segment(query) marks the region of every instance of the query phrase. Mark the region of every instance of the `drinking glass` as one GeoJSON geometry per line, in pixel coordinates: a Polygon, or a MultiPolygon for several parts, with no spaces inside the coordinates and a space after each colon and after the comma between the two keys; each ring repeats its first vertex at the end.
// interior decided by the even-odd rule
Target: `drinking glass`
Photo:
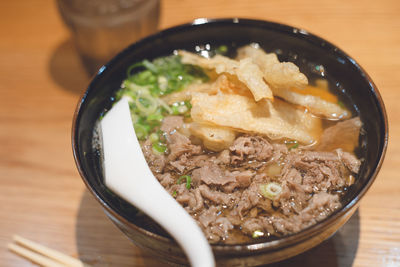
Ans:
{"type": "Polygon", "coordinates": [[[145,36],[153,33],[157,31],[160,11],[160,0],[57,0],[58,7],[61,15],[64,21],[72,32],[72,38],[83,62],[90,75],[94,73],[105,63],[109,60],[121,50],[137,40],[145,36]]]}

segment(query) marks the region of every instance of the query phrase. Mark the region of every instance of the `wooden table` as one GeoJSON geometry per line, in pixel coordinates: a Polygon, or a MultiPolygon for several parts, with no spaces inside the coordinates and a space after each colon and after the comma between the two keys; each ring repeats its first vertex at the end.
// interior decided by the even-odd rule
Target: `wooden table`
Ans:
{"type": "MultiPolygon", "coordinates": [[[[16,1],[0,1],[0,192],[0,266],[33,266],[30,262],[7,251],[6,246],[11,240],[13,234],[17,234],[77,257],[96,266],[164,266],[161,262],[142,251],[127,240],[106,217],[99,206],[85,188],[76,169],[72,154],[70,136],[73,113],[79,97],[89,80],[78,58],[67,29],[62,22],[53,1],[20,0],[16,1]]],[[[396,0],[318,0],[245,1],[241,0],[218,1],[162,0],[161,29],[191,20],[197,17],[245,17],[276,21],[303,28],[332,42],[354,57],[369,73],[377,85],[383,97],[388,112],[391,138],[385,162],[376,181],[363,200],[358,211],[334,237],[310,251],[277,265],[284,266],[400,266],[400,180],[399,176],[400,156],[400,2],[396,0]]]]}

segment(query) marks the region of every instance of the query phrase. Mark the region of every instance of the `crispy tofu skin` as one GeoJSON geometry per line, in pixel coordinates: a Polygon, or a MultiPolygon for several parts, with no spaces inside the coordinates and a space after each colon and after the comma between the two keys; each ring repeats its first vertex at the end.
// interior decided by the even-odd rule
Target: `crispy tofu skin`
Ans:
{"type": "Polygon", "coordinates": [[[261,49],[251,45],[248,45],[238,49],[238,59],[250,58],[256,65],[258,65],[263,74],[264,79],[271,87],[280,88],[289,88],[294,87],[301,88],[305,87],[308,83],[307,77],[302,73],[296,65],[290,62],[279,62],[276,54],[272,53],[267,54],[261,49]]]}
{"type": "Polygon", "coordinates": [[[215,125],[232,128],[238,131],[255,133],[265,135],[274,140],[284,138],[296,140],[304,144],[308,145],[317,141],[318,134],[322,131],[321,120],[304,111],[296,108],[289,104],[277,99],[273,102],[266,100],[256,102],[252,99],[244,96],[220,93],[216,95],[209,95],[205,93],[195,93],[192,97],[192,107],[191,114],[193,121],[200,123],[215,125]]]}
{"type": "Polygon", "coordinates": [[[351,114],[349,111],[339,105],[335,102],[328,101],[320,97],[320,94],[314,90],[313,94],[303,94],[300,89],[305,88],[308,83],[306,76],[300,72],[299,68],[294,64],[290,62],[281,62],[280,63],[275,53],[267,53],[261,49],[251,45],[249,45],[238,49],[238,59],[250,58],[255,64],[257,64],[263,73],[263,77],[270,87],[274,96],[277,96],[291,103],[305,107],[313,114],[327,118],[336,120],[349,118],[351,114]]]}
{"type": "Polygon", "coordinates": [[[202,139],[204,146],[208,149],[212,151],[221,151],[229,148],[232,144],[236,137],[236,132],[228,128],[215,126],[216,125],[210,125],[193,122],[189,125],[189,129],[192,134],[198,138],[202,139]]]}
{"type": "Polygon", "coordinates": [[[223,56],[217,55],[212,58],[205,58],[193,53],[188,52],[184,51],[179,51],[178,53],[182,58],[182,62],[186,64],[198,65],[203,68],[208,70],[212,69],[218,74],[228,74],[236,76],[238,80],[246,85],[253,95],[255,100],[258,101],[265,98],[268,99],[273,99],[273,95],[271,90],[268,86],[263,79],[263,73],[257,65],[253,63],[251,59],[245,59],[238,61],[228,58],[223,56]]]}
{"type": "Polygon", "coordinates": [[[324,117],[328,119],[336,120],[349,118],[351,116],[351,112],[337,104],[320,98],[320,97],[308,94],[303,94],[286,89],[273,89],[274,95],[279,97],[291,103],[302,106],[308,109],[312,113],[318,116],[324,117]]]}

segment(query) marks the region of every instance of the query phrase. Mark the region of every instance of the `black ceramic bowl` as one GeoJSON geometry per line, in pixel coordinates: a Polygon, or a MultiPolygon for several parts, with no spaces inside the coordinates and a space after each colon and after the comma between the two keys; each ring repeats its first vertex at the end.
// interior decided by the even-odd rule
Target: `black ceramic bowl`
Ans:
{"type": "Polygon", "coordinates": [[[254,42],[259,43],[267,52],[276,52],[281,60],[295,62],[310,80],[324,76],[338,93],[342,101],[351,107],[354,113],[359,113],[364,124],[365,133],[360,140],[360,149],[356,152],[364,159],[357,182],[351,187],[343,201],[343,207],[326,219],[311,227],[296,234],[272,241],[253,244],[231,245],[212,245],[218,266],[249,266],[275,262],[298,254],[318,244],[329,237],[350,218],[358,206],[359,202],[373,182],[382,164],[388,141],[388,127],[384,105],[376,87],[368,75],[352,58],[330,43],[303,30],[276,23],[244,19],[220,19],[214,20],[200,19],[191,23],[167,29],[131,45],[99,70],[78,104],[74,118],[72,134],[73,151],[78,169],[89,190],[100,203],[111,220],[136,244],[151,251],[169,262],[185,264],[187,261],[182,251],[174,241],[138,215],[136,209],[107,190],[103,182],[103,172],[99,153],[92,148],[93,131],[96,122],[103,112],[110,108],[114,94],[126,76],[126,70],[132,63],[171,54],[175,49],[183,49],[193,51],[227,45],[232,52],[238,47],[254,42]]]}

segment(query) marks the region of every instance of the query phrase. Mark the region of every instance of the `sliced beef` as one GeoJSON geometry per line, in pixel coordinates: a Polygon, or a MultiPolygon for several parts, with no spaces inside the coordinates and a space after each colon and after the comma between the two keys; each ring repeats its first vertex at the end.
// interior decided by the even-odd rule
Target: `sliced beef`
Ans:
{"type": "Polygon", "coordinates": [[[305,151],[303,155],[301,156],[301,160],[305,162],[319,162],[334,161],[338,161],[339,159],[337,154],[336,153],[326,152],[308,151],[305,151]]]}
{"type": "Polygon", "coordinates": [[[341,148],[348,152],[352,152],[355,148],[355,144],[358,144],[358,140],[360,135],[360,131],[362,126],[362,123],[359,117],[354,117],[356,118],[349,119],[338,123],[333,126],[326,129],[321,136],[320,141],[315,150],[322,151],[333,151],[334,149],[341,148]]]}
{"type": "Polygon", "coordinates": [[[354,173],[358,173],[361,165],[361,161],[359,160],[353,155],[347,152],[345,152],[341,149],[336,149],[336,151],[341,161],[350,171],[354,173]]]}
{"type": "Polygon", "coordinates": [[[233,155],[231,159],[232,163],[237,164],[242,162],[245,160],[251,160],[266,161],[272,156],[273,152],[273,147],[265,138],[258,136],[241,136],[235,140],[230,149],[233,155]]]}
{"type": "Polygon", "coordinates": [[[340,203],[338,195],[330,194],[326,192],[321,192],[314,194],[309,203],[309,205],[301,212],[299,216],[303,217],[303,223],[305,223],[307,227],[312,224],[311,220],[315,219],[316,221],[320,221],[324,219],[336,210],[341,207],[341,203],[340,203]]]}
{"type": "Polygon", "coordinates": [[[183,121],[183,117],[181,116],[169,116],[164,118],[160,129],[167,134],[171,134],[182,127],[184,122],[183,121]]]}
{"type": "Polygon", "coordinates": [[[152,144],[150,140],[147,140],[141,145],[143,153],[147,162],[148,162],[150,169],[155,173],[162,173],[167,161],[165,156],[161,154],[154,153],[152,148],[152,144]]]}
{"type": "MultiPolygon", "coordinates": [[[[235,243],[235,233],[240,230],[250,238],[255,231],[262,231],[266,237],[271,235],[280,236],[298,232],[324,219],[340,207],[339,195],[332,193],[346,186],[346,178],[351,174],[358,174],[362,162],[345,149],[338,149],[326,141],[323,151],[309,150],[303,147],[289,150],[285,144],[270,144],[266,138],[259,136],[242,135],[236,138],[231,147],[218,153],[201,149],[201,144],[181,133],[184,123],[181,116],[171,116],[164,119],[161,128],[165,133],[168,150],[166,156],[153,152],[150,141],[142,142],[142,149],[151,169],[160,182],[197,221],[210,242],[235,243]],[[260,187],[272,182],[277,183],[282,189],[281,193],[271,200],[264,195],[260,187]],[[181,175],[191,175],[191,188],[187,188],[186,183],[176,184],[181,175]],[[272,169],[275,165],[279,169],[272,169]]],[[[336,124],[338,128],[326,130],[324,138],[328,138],[329,134],[356,124],[356,120],[336,124]]]]}
{"type": "Polygon", "coordinates": [[[237,204],[237,209],[240,216],[243,217],[247,212],[248,211],[253,208],[256,207],[263,198],[260,194],[259,190],[260,184],[261,183],[253,182],[249,187],[244,190],[238,203],[237,204]]]}
{"type": "Polygon", "coordinates": [[[204,200],[202,196],[199,188],[196,188],[194,191],[194,195],[196,202],[195,206],[191,207],[194,212],[198,211],[203,209],[204,205],[204,200]]]}
{"type": "Polygon", "coordinates": [[[271,224],[272,224],[275,231],[281,235],[286,235],[288,234],[297,232],[301,230],[301,226],[302,224],[301,220],[299,220],[297,216],[295,217],[288,217],[290,218],[277,216],[273,216],[270,218],[271,224]]]}
{"type": "Polygon", "coordinates": [[[175,180],[172,176],[171,173],[167,172],[167,173],[160,174],[156,174],[157,179],[159,180],[162,186],[167,187],[171,186],[171,185],[175,184],[175,180]]]}
{"type": "Polygon", "coordinates": [[[217,204],[219,204],[228,205],[232,199],[232,197],[228,194],[215,190],[211,190],[208,186],[204,185],[200,185],[199,187],[202,197],[203,197],[217,204]]]}
{"type": "Polygon", "coordinates": [[[196,155],[184,154],[178,158],[174,161],[170,161],[169,164],[171,166],[167,166],[168,171],[169,170],[173,170],[177,171],[182,174],[183,173],[187,173],[196,168],[202,167],[208,163],[213,161],[213,157],[210,155],[204,154],[200,155],[196,155]]]}
{"type": "Polygon", "coordinates": [[[193,206],[196,204],[192,202],[195,201],[194,196],[191,192],[187,191],[185,191],[177,195],[176,199],[180,204],[184,204],[184,206],[186,206],[192,204],[191,206],[193,206]]]}
{"type": "MultiPolygon", "coordinates": [[[[248,187],[251,183],[252,179],[253,178],[255,174],[254,172],[249,170],[244,170],[246,171],[232,171],[234,172],[227,174],[230,176],[235,178],[222,188],[226,192],[231,192],[236,188],[244,188],[248,187]]],[[[227,170],[226,173],[228,172],[227,170]]]]}
{"type": "Polygon", "coordinates": [[[212,222],[216,220],[217,217],[220,209],[215,206],[211,206],[207,209],[202,211],[200,215],[198,216],[198,220],[203,228],[207,228],[212,222]]]}
{"type": "Polygon", "coordinates": [[[302,180],[301,184],[304,190],[309,193],[314,192],[316,193],[320,191],[332,191],[337,190],[344,186],[346,181],[347,173],[343,168],[344,165],[351,170],[352,166],[354,166],[353,170],[358,172],[359,168],[359,160],[354,157],[349,153],[338,150],[337,153],[329,152],[304,151],[301,153],[296,153],[292,152],[287,156],[285,168],[286,170],[292,166],[301,172],[302,180]]]}
{"type": "Polygon", "coordinates": [[[257,218],[249,218],[242,223],[242,230],[249,235],[251,235],[256,231],[263,231],[263,229],[264,229],[262,220],[257,218]]]}
{"type": "Polygon", "coordinates": [[[218,156],[217,160],[222,164],[225,164],[226,165],[230,163],[230,155],[229,150],[223,150],[223,152],[222,150],[218,156]]]}
{"type": "Polygon", "coordinates": [[[254,172],[249,170],[247,170],[240,172],[241,171],[236,171],[231,174],[236,178],[236,181],[238,185],[238,187],[247,187],[251,184],[251,180],[252,178],[255,174],[254,172]]]}
{"type": "Polygon", "coordinates": [[[219,237],[219,240],[225,240],[229,235],[229,231],[233,229],[234,228],[233,224],[229,221],[229,219],[225,217],[219,216],[216,220],[216,221],[212,223],[212,225],[210,229],[213,234],[219,237]]]}
{"type": "MultiPolygon", "coordinates": [[[[183,126],[183,116],[169,116],[164,118],[160,129],[164,132],[166,137],[169,150],[168,160],[169,162],[174,161],[181,156],[185,154],[189,155],[198,154],[202,151],[201,146],[193,145],[188,137],[182,134],[177,131],[179,129],[183,126]]],[[[175,163],[175,166],[178,170],[183,171],[184,167],[177,163],[175,163]]]]}
{"type": "Polygon", "coordinates": [[[270,160],[272,161],[279,162],[282,157],[286,156],[287,152],[288,154],[288,149],[286,145],[284,144],[273,144],[273,151],[272,156],[270,160]]]}
{"type": "Polygon", "coordinates": [[[202,183],[204,183],[208,185],[224,185],[231,182],[235,182],[236,180],[234,176],[228,171],[224,171],[217,165],[213,163],[209,163],[204,166],[200,168],[196,169],[192,172],[192,179],[193,183],[198,185],[202,183]]]}
{"type": "Polygon", "coordinates": [[[230,230],[232,230],[234,227],[230,220],[226,217],[221,216],[221,208],[215,206],[211,206],[210,208],[204,211],[198,216],[198,220],[203,231],[210,242],[214,243],[225,240],[228,238],[230,230]]]}
{"type": "Polygon", "coordinates": [[[336,210],[341,207],[338,195],[333,195],[325,192],[321,192],[314,195],[310,200],[307,206],[299,213],[295,215],[291,216],[272,216],[267,219],[272,223],[272,224],[276,232],[282,235],[292,234],[300,231],[314,224],[319,221],[323,220],[336,210]]]}
{"type": "Polygon", "coordinates": [[[302,177],[299,171],[294,168],[291,168],[284,174],[281,185],[282,187],[282,191],[280,195],[274,201],[274,206],[280,209],[284,215],[288,215],[292,213],[299,213],[306,203],[309,194],[306,192],[302,186],[302,177]]]}
{"type": "Polygon", "coordinates": [[[202,150],[200,146],[194,145],[191,142],[189,138],[183,135],[178,132],[173,132],[172,134],[168,135],[167,140],[168,147],[170,151],[168,158],[169,161],[174,161],[181,156],[185,154],[193,155],[194,154],[199,154],[202,150]]]}
{"type": "Polygon", "coordinates": [[[179,160],[174,161],[170,161],[169,164],[176,170],[180,173],[184,173],[185,169],[186,169],[187,161],[187,157],[185,154],[181,156],[179,160]]]}

